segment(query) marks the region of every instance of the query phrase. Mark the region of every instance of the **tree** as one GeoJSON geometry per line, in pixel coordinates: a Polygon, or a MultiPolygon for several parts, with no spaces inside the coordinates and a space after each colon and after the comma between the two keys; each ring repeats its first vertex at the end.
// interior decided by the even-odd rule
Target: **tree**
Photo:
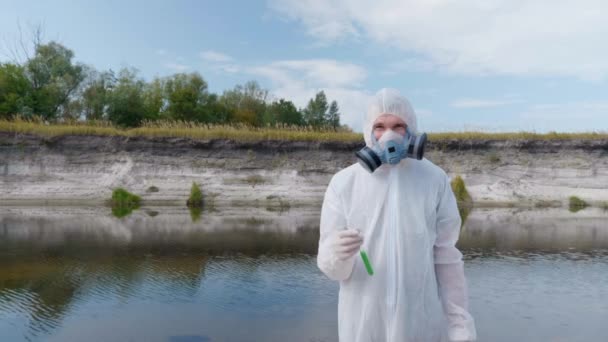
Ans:
{"type": "Polygon", "coordinates": [[[289,125],[303,125],[303,120],[302,115],[291,101],[281,99],[272,103],[268,108],[267,113],[268,118],[272,120],[272,124],[281,123],[289,125]]]}
{"type": "Polygon", "coordinates": [[[194,121],[200,121],[201,108],[205,103],[207,96],[207,84],[199,73],[185,74],[181,73],[172,76],[165,81],[165,96],[167,100],[167,114],[172,118],[177,120],[194,121]]]}
{"type": "Polygon", "coordinates": [[[35,115],[39,115],[46,119],[55,119],[59,116],[59,112],[61,108],[69,103],[70,98],[74,93],[85,77],[83,65],[73,63],[72,59],[74,55],[72,51],[60,44],[55,42],[36,45],[34,57],[28,60],[25,64],[25,71],[32,89],[32,109],[35,115]]]}
{"type": "Polygon", "coordinates": [[[146,115],[145,116],[146,120],[154,121],[159,119],[166,118],[167,114],[166,111],[168,104],[167,100],[164,93],[165,83],[163,79],[156,78],[151,82],[146,84],[144,88],[143,98],[146,115]]]}
{"type": "Polygon", "coordinates": [[[84,117],[88,120],[102,120],[106,119],[108,107],[109,106],[110,94],[117,81],[113,71],[99,73],[93,70],[85,82],[86,84],[79,100],[82,102],[82,110],[84,117]]]}
{"type": "Polygon", "coordinates": [[[25,74],[24,68],[18,65],[10,63],[6,63],[4,64],[0,64],[0,118],[11,118],[16,114],[31,114],[32,111],[31,90],[29,82],[25,74]]]}
{"type": "Polygon", "coordinates": [[[335,100],[331,102],[329,109],[327,113],[326,118],[327,125],[335,130],[337,130],[340,126],[340,117],[339,108],[337,103],[335,100]]]}
{"type": "Polygon", "coordinates": [[[134,127],[139,126],[146,116],[146,110],[144,102],[144,94],[145,82],[141,79],[137,77],[137,71],[133,69],[122,69],[119,73],[116,85],[111,91],[109,95],[108,108],[108,119],[115,124],[126,127],[134,127]]]}
{"type": "Polygon", "coordinates": [[[216,124],[223,124],[228,123],[234,120],[235,115],[234,111],[221,102],[216,94],[208,94],[207,100],[205,104],[201,109],[201,122],[216,124]]]}
{"type": "Polygon", "coordinates": [[[260,87],[258,83],[254,81],[249,81],[244,85],[238,85],[233,89],[224,92],[221,98],[221,101],[224,105],[235,113],[234,119],[238,122],[242,122],[254,125],[260,125],[264,124],[264,117],[266,110],[266,102],[268,95],[268,91],[260,87]]]}
{"type": "Polygon", "coordinates": [[[304,121],[305,119],[306,124],[311,125],[318,128],[324,126],[326,123],[325,119],[328,108],[327,98],[323,90],[316,94],[314,99],[310,99],[307,106],[303,111],[304,121]]]}

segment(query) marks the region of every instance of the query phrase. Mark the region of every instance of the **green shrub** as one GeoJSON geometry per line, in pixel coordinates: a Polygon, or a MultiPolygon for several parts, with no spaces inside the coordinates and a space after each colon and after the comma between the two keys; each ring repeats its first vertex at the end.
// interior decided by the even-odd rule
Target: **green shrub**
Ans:
{"type": "Polygon", "coordinates": [[[117,206],[130,207],[139,206],[141,199],[140,197],[129,192],[123,188],[116,188],[112,194],[112,205],[117,206]]]}
{"type": "Polygon", "coordinates": [[[461,176],[456,176],[451,182],[451,186],[457,201],[459,203],[470,205],[472,204],[472,199],[461,176]]]}
{"type": "Polygon", "coordinates": [[[196,182],[193,182],[192,185],[189,198],[187,201],[187,206],[190,207],[202,207],[203,205],[203,197],[202,192],[199,186],[196,182]]]}
{"type": "Polygon", "coordinates": [[[113,215],[120,218],[129,215],[133,210],[138,209],[140,205],[141,199],[140,197],[129,192],[123,188],[115,188],[112,194],[111,203],[113,215]]]}
{"type": "Polygon", "coordinates": [[[459,213],[461,217],[462,225],[464,225],[470,213],[472,206],[473,202],[471,197],[461,176],[456,176],[451,182],[451,187],[453,191],[456,198],[458,207],[459,213]]]}

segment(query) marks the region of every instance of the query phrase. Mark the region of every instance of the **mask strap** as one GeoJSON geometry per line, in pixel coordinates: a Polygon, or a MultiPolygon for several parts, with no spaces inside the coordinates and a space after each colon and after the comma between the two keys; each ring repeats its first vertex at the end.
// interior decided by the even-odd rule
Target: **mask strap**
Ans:
{"type": "Polygon", "coordinates": [[[407,142],[409,143],[409,141],[413,135],[408,125],[406,128],[406,136],[404,137],[407,142]]]}

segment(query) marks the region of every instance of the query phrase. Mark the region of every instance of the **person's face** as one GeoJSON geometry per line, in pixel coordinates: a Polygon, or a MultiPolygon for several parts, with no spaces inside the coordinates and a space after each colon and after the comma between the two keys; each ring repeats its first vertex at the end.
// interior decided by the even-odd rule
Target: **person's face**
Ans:
{"type": "Polygon", "coordinates": [[[372,127],[372,131],[378,141],[387,129],[391,129],[395,132],[403,136],[406,136],[406,131],[407,125],[401,118],[391,114],[383,114],[377,118],[374,122],[372,127]]]}

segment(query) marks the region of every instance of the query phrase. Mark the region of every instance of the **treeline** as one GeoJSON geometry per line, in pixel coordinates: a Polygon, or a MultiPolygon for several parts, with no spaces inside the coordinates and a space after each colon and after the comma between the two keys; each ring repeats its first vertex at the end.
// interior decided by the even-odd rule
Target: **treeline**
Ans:
{"type": "Polygon", "coordinates": [[[285,99],[271,100],[268,90],[264,89],[254,80],[225,91],[220,95],[209,92],[207,81],[198,73],[180,73],[147,81],[138,75],[137,70],[126,68],[119,71],[98,71],[91,67],[74,61],[74,52],[57,42],[35,43],[33,54],[20,63],[16,61],[0,63],[0,119],[10,119],[18,115],[25,118],[36,116],[50,122],[83,120],[108,121],[121,127],[136,127],[145,122],[164,120],[175,120],[214,124],[245,124],[255,126],[308,126],[321,129],[350,130],[347,126],[341,125],[339,107],[336,101],[329,102],[324,92],[320,91],[310,100],[305,108],[297,108],[292,101],[285,99]]]}

